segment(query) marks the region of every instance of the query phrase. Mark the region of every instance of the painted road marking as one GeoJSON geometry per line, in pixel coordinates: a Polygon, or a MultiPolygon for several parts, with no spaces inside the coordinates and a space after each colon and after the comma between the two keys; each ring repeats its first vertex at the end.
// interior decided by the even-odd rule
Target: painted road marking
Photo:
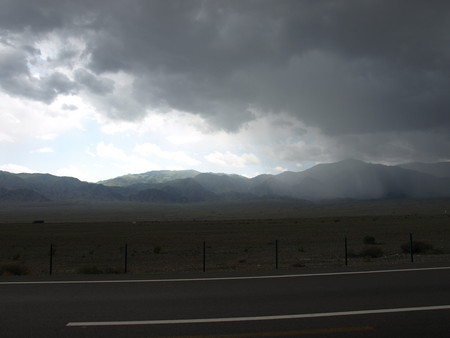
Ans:
{"type": "MultiPolygon", "coordinates": [[[[238,337],[240,338],[263,337],[275,337],[288,336],[311,335],[315,334],[338,333],[358,332],[367,331],[373,331],[376,329],[371,326],[362,326],[358,327],[347,327],[329,328],[313,329],[309,329],[290,331],[268,332],[241,333],[237,334],[222,334],[212,335],[190,336],[169,336],[172,338],[234,338],[238,337]]],[[[158,337],[161,338],[168,338],[167,336],[165,337],[158,337]]]]}
{"type": "Polygon", "coordinates": [[[385,273],[412,272],[438,270],[450,270],[450,267],[432,267],[430,268],[414,268],[402,269],[380,270],[363,271],[341,272],[321,273],[299,274],[275,275],[249,276],[221,277],[186,278],[172,279],[140,279],[132,280],[134,279],[122,280],[90,280],[54,281],[22,281],[0,282],[0,285],[23,285],[56,284],[103,284],[126,283],[150,283],[173,282],[186,282],[209,281],[245,280],[266,279],[293,278],[301,278],[314,277],[329,276],[352,275],[374,274],[385,273]]]}
{"type": "Polygon", "coordinates": [[[365,310],[319,313],[302,314],[280,315],[265,316],[245,317],[208,318],[180,319],[156,320],[124,321],[110,321],[88,322],[70,322],[65,325],[69,327],[83,327],[106,326],[125,326],[148,325],[165,325],[188,324],[220,323],[229,322],[257,321],[280,320],[300,319],[311,318],[330,317],[349,316],[375,314],[397,313],[406,312],[427,311],[446,310],[450,310],[450,305],[441,305],[437,306],[414,307],[404,308],[379,309],[365,310]]]}

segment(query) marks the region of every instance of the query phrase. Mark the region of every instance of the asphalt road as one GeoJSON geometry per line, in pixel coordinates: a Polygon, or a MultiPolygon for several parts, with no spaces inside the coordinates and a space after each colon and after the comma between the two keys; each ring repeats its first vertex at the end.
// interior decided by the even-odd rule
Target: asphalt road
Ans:
{"type": "Polygon", "coordinates": [[[45,281],[0,281],[0,337],[188,337],[428,337],[448,337],[450,333],[450,266],[430,269],[386,270],[367,272],[345,272],[299,275],[284,275],[256,277],[210,278],[175,280],[45,281]]]}

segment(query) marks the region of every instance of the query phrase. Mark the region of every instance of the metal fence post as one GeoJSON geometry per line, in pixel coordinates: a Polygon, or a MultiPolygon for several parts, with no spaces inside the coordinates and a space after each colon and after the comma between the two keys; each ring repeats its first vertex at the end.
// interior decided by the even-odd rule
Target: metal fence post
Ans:
{"type": "Polygon", "coordinates": [[[206,272],[206,241],[203,241],[203,272],[206,272]]]}
{"type": "Polygon", "coordinates": [[[127,243],[125,244],[124,253],[124,272],[126,275],[127,271],[127,263],[128,265],[127,258],[127,243]]]}
{"type": "Polygon", "coordinates": [[[346,236],[344,241],[345,253],[345,266],[348,266],[348,249],[347,238],[346,236]]]}
{"type": "Polygon", "coordinates": [[[50,244],[49,261],[49,275],[52,275],[53,265],[53,246],[54,245],[50,244]]]}
{"type": "Polygon", "coordinates": [[[275,266],[278,271],[278,240],[275,240],[275,266]]]}

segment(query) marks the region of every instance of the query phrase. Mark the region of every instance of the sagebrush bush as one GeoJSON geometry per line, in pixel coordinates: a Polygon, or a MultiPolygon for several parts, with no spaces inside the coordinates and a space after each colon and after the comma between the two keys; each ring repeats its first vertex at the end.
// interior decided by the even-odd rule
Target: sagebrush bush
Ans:
{"type": "Polygon", "coordinates": [[[359,256],[363,257],[374,258],[382,257],[383,256],[383,252],[381,248],[376,246],[367,246],[360,252],[359,256]]]}
{"type": "MultiPolygon", "coordinates": [[[[412,244],[412,253],[415,254],[424,254],[437,252],[440,250],[434,250],[432,245],[426,242],[418,241],[413,241],[412,244]]],[[[401,249],[403,253],[410,253],[411,247],[411,242],[407,242],[401,245],[401,249]]]]}
{"type": "Polygon", "coordinates": [[[7,263],[0,266],[0,275],[25,275],[29,273],[28,269],[25,265],[17,263],[7,263]]]}

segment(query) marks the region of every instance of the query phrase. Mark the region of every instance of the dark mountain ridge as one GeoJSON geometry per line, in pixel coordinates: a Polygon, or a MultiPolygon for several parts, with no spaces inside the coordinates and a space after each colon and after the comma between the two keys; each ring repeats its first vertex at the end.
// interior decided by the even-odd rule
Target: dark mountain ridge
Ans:
{"type": "Polygon", "coordinates": [[[391,166],[367,163],[352,159],[334,163],[320,164],[301,172],[286,172],[276,175],[265,174],[250,178],[232,174],[201,173],[193,170],[148,172],[141,174],[123,176],[97,183],[87,183],[71,177],[60,177],[47,174],[16,174],[0,171],[0,202],[22,202],[76,200],[129,201],[147,203],[192,203],[214,201],[243,201],[269,199],[318,201],[336,199],[361,200],[450,198],[450,176],[445,176],[445,171],[438,168],[447,168],[447,164],[428,165],[427,170],[411,170],[411,165],[391,166]],[[433,172],[437,167],[439,174],[434,175],[426,172],[433,172]]]}
{"type": "Polygon", "coordinates": [[[387,166],[379,164],[371,164],[355,160],[347,160],[336,163],[326,164],[320,164],[310,169],[297,173],[282,173],[276,177],[290,186],[293,197],[319,200],[324,199],[336,198],[366,200],[371,199],[402,198],[431,198],[448,197],[450,193],[450,178],[438,178],[424,173],[393,166],[387,166]]]}
{"type": "MultiPolygon", "coordinates": [[[[25,201],[30,198],[31,195],[36,194],[49,201],[70,200],[99,200],[106,201],[119,200],[123,199],[122,195],[109,188],[99,184],[83,182],[75,178],[69,177],[61,177],[48,174],[30,174],[28,173],[16,174],[0,171],[0,188],[7,189],[9,194],[16,194],[25,196],[22,199],[16,197],[16,202],[25,201]],[[25,191],[28,191],[28,196],[26,196],[25,191]],[[21,194],[17,190],[22,190],[21,194]]],[[[0,198],[5,195],[0,192],[0,198]]]]}
{"type": "Polygon", "coordinates": [[[200,202],[213,201],[218,199],[217,195],[206,189],[192,178],[186,178],[184,179],[180,179],[157,184],[150,188],[143,189],[129,196],[129,199],[133,201],[145,202],[168,203],[183,203],[200,202]]]}
{"type": "Polygon", "coordinates": [[[49,199],[38,193],[33,190],[27,189],[16,189],[10,190],[4,189],[0,189],[0,202],[11,202],[15,203],[20,202],[48,202],[49,199]]]}

